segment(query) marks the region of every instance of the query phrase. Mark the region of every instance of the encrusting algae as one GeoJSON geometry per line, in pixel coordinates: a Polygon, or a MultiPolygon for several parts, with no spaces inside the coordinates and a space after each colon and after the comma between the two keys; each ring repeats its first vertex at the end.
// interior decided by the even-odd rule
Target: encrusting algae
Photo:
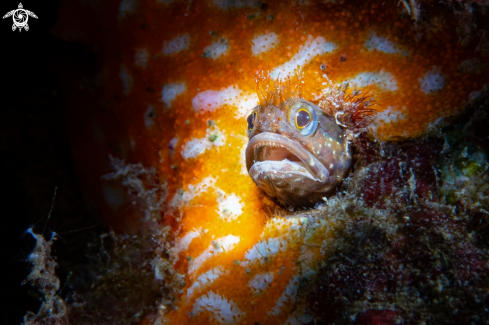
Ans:
{"type": "MultiPolygon", "coordinates": [[[[86,72],[65,75],[73,121],[72,138],[78,168],[92,201],[116,232],[135,234],[145,262],[128,253],[116,257],[151,270],[150,279],[161,286],[161,298],[129,320],[126,316],[119,323],[162,324],[371,324],[477,322],[487,321],[488,296],[485,275],[489,268],[487,250],[487,142],[482,141],[487,113],[487,41],[484,33],[469,33],[450,5],[408,1],[298,1],[152,1],[121,0],[102,3],[63,1],[54,34],[65,40],[80,42],[97,56],[96,75],[83,79],[86,72]],[[340,151],[352,157],[336,175],[333,166],[342,162],[328,151],[326,169],[342,179],[308,203],[308,210],[291,200],[284,208],[272,201],[249,177],[246,157],[248,113],[258,105],[274,103],[273,88],[255,87],[256,72],[269,71],[270,83],[295,75],[301,70],[301,91],[294,94],[294,101],[304,105],[330,117],[327,121],[344,137],[340,151]],[[466,116],[484,116],[475,121],[466,116]]],[[[124,295],[136,288],[135,281],[126,281],[124,295]]],[[[473,3],[473,9],[485,15],[486,6],[473,3]]],[[[256,125],[267,111],[256,110],[256,125]]],[[[115,271],[103,281],[118,282],[115,271]]],[[[309,122],[295,119],[299,127],[308,128],[309,122]]],[[[97,304],[96,294],[84,307],[97,304]]],[[[118,299],[123,310],[125,296],[118,299]]]]}

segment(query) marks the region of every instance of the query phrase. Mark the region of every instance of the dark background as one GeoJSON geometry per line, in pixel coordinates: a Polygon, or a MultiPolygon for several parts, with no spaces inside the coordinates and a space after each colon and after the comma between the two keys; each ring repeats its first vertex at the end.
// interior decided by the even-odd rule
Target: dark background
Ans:
{"type": "MultiPolygon", "coordinates": [[[[42,295],[29,284],[21,286],[31,267],[25,260],[35,244],[32,237],[24,232],[31,227],[38,233],[44,232],[47,239],[53,230],[58,234],[53,249],[60,265],[58,272],[64,295],[73,288],[69,280],[66,284],[69,272],[86,258],[87,238],[96,238],[101,226],[96,213],[88,210],[78,183],[70,150],[69,129],[69,107],[64,105],[65,99],[62,90],[63,80],[57,79],[57,72],[68,65],[77,67],[92,66],[94,62],[93,56],[79,44],[69,44],[54,37],[49,33],[57,20],[59,1],[22,1],[24,8],[35,13],[39,19],[29,17],[29,31],[12,31],[12,17],[2,19],[0,25],[1,87],[0,122],[0,137],[1,221],[2,296],[0,324],[20,324],[27,311],[37,312],[42,295]],[[51,217],[47,221],[56,186],[57,192],[51,217]]],[[[1,1],[0,16],[18,7],[19,1],[1,1]]]]}

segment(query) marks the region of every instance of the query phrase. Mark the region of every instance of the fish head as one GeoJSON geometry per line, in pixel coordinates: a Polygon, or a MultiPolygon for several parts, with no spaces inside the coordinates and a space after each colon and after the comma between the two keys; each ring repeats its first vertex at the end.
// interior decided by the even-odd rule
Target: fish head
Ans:
{"type": "Polygon", "coordinates": [[[259,188],[286,207],[294,207],[298,208],[314,206],[321,198],[332,194],[349,172],[351,165],[352,152],[343,129],[336,123],[334,118],[326,113],[318,106],[302,98],[290,98],[279,104],[259,105],[255,107],[247,117],[249,142],[246,149],[246,162],[248,173],[259,188]]]}

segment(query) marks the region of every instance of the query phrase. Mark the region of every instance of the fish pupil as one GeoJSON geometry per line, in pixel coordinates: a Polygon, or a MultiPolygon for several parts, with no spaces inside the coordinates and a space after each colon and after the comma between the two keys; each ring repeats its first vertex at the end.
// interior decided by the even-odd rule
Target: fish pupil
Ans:
{"type": "Polygon", "coordinates": [[[256,114],[254,111],[253,113],[249,115],[247,119],[248,127],[249,130],[253,130],[254,126],[254,122],[256,114]]]}
{"type": "Polygon", "coordinates": [[[296,123],[299,128],[303,128],[307,126],[311,121],[311,115],[308,111],[304,110],[301,110],[297,113],[296,118],[296,123]]]}

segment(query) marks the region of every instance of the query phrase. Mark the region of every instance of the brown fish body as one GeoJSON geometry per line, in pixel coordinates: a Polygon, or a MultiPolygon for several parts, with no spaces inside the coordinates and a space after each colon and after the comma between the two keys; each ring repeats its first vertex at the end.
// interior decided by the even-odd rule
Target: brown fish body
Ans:
{"type": "Polygon", "coordinates": [[[279,203],[287,207],[294,207],[299,208],[312,206],[322,198],[333,193],[335,189],[347,175],[351,167],[352,152],[343,129],[336,122],[335,118],[327,114],[319,107],[301,98],[290,98],[278,105],[270,104],[265,106],[257,105],[248,118],[249,142],[246,151],[246,160],[248,172],[256,184],[270,196],[277,199],[279,203]]]}

